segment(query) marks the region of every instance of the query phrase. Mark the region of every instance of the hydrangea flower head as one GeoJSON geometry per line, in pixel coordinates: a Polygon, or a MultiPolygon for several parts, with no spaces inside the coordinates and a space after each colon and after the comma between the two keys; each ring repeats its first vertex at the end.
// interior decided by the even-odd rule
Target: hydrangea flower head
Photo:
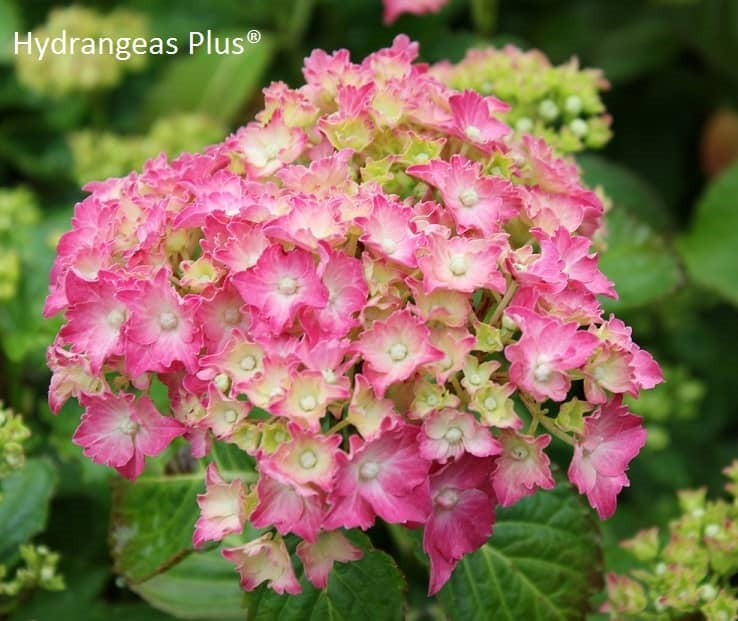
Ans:
{"type": "MultiPolygon", "coordinates": [[[[642,422],[622,405],[621,394],[635,395],[662,380],[658,366],[618,318],[604,318],[597,295],[615,296],[614,287],[599,269],[596,251],[604,209],[598,194],[583,185],[578,168],[542,139],[509,124],[520,111],[491,89],[453,88],[450,69],[417,64],[418,45],[401,35],[388,47],[355,64],[347,51],[315,51],[305,62],[305,85],[293,90],[280,82],[265,89],[266,108],[245,127],[203,153],[149,160],[142,172],[86,186],[91,194],[76,206],[71,230],[59,242],[45,314],[64,313],[65,323],[47,354],[53,374],[48,398],[55,413],[71,397],[86,408],[74,438],[90,458],[134,479],[144,472],[145,457],[160,454],[175,438],[188,443],[204,480],[194,545],[241,533],[245,522],[268,531],[256,539],[223,549],[249,590],[264,582],[278,593],[300,590],[283,536],[299,536],[296,554],[312,584],[325,588],[333,563],[354,561],[361,555],[339,529],[370,528],[377,520],[424,529],[423,548],[431,559],[430,593],[439,591],[463,556],[484,544],[491,533],[496,508],[554,486],[547,449],[554,437],[574,446],[569,478],[604,518],[614,511],[617,494],[628,481],[624,471],[643,444],[642,422]],[[211,449],[221,443],[245,453],[254,470],[243,478],[215,467],[211,449]],[[584,395],[582,426],[564,430],[552,415],[584,395]],[[166,386],[169,405],[155,408],[153,398],[155,386],[166,386]]],[[[597,106],[590,101],[580,110],[594,127],[597,106]]],[[[389,18],[413,4],[394,1],[389,18]]]]}

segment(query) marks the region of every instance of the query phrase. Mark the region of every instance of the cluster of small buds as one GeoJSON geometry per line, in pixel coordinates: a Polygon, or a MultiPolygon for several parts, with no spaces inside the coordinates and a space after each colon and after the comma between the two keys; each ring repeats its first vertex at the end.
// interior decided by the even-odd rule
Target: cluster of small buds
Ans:
{"type": "Polygon", "coordinates": [[[26,187],[19,187],[12,189],[0,188],[0,301],[12,299],[16,293],[21,270],[21,261],[16,248],[24,242],[19,237],[19,232],[27,230],[38,221],[39,214],[33,194],[26,187]]]}
{"type": "Polygon", "coordinates": [[[114,53],[73,53],[66,49],[64,54],[47,48],[41,58],[32,38],[46,43],[60,37],[77,40],[107,38],[116,41],[122,38],[147,37],[148,23],[144,15],[125,9],[117,9],[106,15],[84,6],[72,5],[68,7],[51,9],[46,22],[31,33],[32,39],[28,40],[23,32],[18,34],[22,36],[22,45],[14,56],[17,75],[20,82],[31,90],[56,97],[72,92],[111,88],[119,84],[125,71],[141,71],[148,63],[146,54],[133,54],[126,60],[116,59],[114,53]]]}
{"type": "Polygon", "coordinates": [[[587,148],[600,148],[610,139],[610,119],[598,94],[609,86],[601,71],[593,69],[581,70],[576,59],[553,67],[547,57],[537,50],[523,51],[510,44],[502,48],[470,49],[460,63],[453,65],[447,62],[438,63],[431,68],[431,74],[454,89],[471,89],[484,94],[493,94],[511,105],[510,111],[500,116],[519,134],[531,133],[544,137],[549,144],[562,153],[571,153],[587,148]]]}
{"type": "Polygon", "coordinates": [[[732,503],[724,500],[707,501],[705,488],[692,491],[683,491],[678,494],[681,516],[670,523],[666,540],[661,537],[657,528],[641,531],[633,538],[622,543],[643,566],[627,575],[609,574],[607,578],[608,601],[604,608],[616,620],[633,620],[658,618],[681,619],[692,613],[701,612],[707,621],[732,621],[738,618],[738,596],[734,587],[729,585],[729,578],[738,572],[738,459],[723,471],[729,479],[726,489],[732,497],[732,503]]]}
{"type": "Polygon", "coordinates": [[[459,559],[485,543],[492,532],[495,509],[554,485],[546,449],[554,436],[574,447],[568,476],[604,519],[614,512],[618,493],[629,483],[625,470],[646,440],[640,418],[628,412],[621,398],[661,382],[659,365],[632,341],[630,329],[618,318],[604,318],[597,295],[615,296],[590,249],[604,210],[598,195],[582,185],[577,166],[556,156],[542,138],[514,134],[497,116],[509,107],[496,97],[448,88],[415,61],[419,46],[400,35],[391,46],[352,64],[347,51],[314,51],[304,64],[305,85],[295,90],[277,82],[265,89],[265,108],[254,121],[202,154],[150,160],[141,173],[86,185],[91,195],[76,206],[71,230],[60,239],[45,310],[48,317],[64,310],[66,322],[47,353],[52,375],[49,397],[54,413],[72,396],[86,408],[73,439],[89,457],[134,480],[143,471],[146,456],[158,455],[178,435],[190,441],[194,457],[207,457],[213,442],[233,443],[256,459],[257,481],[225,480],[211,463],[194,536],[194,546],[242,531],[245,522],[276,531],[222,553],[236,564],[246,589],[266,580],[277,593],[300,591],[282,536],[291,533],[303,538],[297,550],[309,581],[323,587],[333,561],[348,561],[360,554],[337,529],[368,528],[377,520],[424,528],[423,547],[431,559],[431,594],[445,583],[459,559]],[[158,411],[149,393],[154,378],[168,387],[168,411],[158,411]]]}
{"type": "Polygon", "coordinates": [[[221,124],[205,115],[196,113],[180,113],[156,119],[146,135],[122,135],[111,132],[86,129],[72,133],[67,139],[74,160],[73,171],[75,179],[81,186],[91,180],[124,175],[130,170],[140,168],[152,153],[164,152],[173,157],[184,152],[200,150],[207,145],[219,141],[226,131],[221,124]]]}
{"type": "Polygon", "coordinates": [[[30,437],[30,430],[25,426],[21,417],[13,413],[10,409],[4,408],[2,402],[0,402],[0,479],[9,474],[9,473],[22,467],[25,462],[25,456],[22,443],[30,437]]]}
{"type": "Polygon", "coordinates": [[[6,612],[10,610],[34,589],[42,589],[52,591],[57,591],[65,588],[63,577],[56,572],[60,556],[44,546],[20,545],[19,552],[23,565],[14,572],[12,579],[6,581],[7,570],[4,565],[0,565],[0,611],[6,612]]]}

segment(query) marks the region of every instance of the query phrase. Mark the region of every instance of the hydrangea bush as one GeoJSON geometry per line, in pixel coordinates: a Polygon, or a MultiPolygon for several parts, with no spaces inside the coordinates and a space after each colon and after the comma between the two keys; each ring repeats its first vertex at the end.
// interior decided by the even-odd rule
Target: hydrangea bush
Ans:
{"type": "Polygon", "coordinates": [[[493,95],[454,89],[435,77],[446,71],[415,62],[419,46],[400,35],[391,46],[353,64],[346,49],[330,54],[317,50],[304,62],[305,85],[294,90],[279,82],[265,89],[265,107],[252,122],[202,153],[149,160],[140,173],[86,185],[90,195],[76,206],[71,229],[59,242],[45,314],[64,313],[65,323],[47,353],[52,376],[48,400],[55,413],[73,396],[85,409],[73,439],[89,458],[136,480],[147,460],[183,437],[195,458],[206,458],[215,443],[234,445],[253,459],[256,483],[227,476],[210,461],[193,538],[195,548],[243,531],[245,523],[268,530],[248,542],[223,548],[248,591],[265,581],[277,593],[301,591],[283,536],[299,536],[296,552],[311,583],[324,588],[334,562],[351,562],[362,555],[340,529],[367,529],[378,520],[423,529],[423,548],[431,563],[429,594],[440,590],[461,558],[484,544],[493,532],[495,509],[554,486],[547,449],[554,439],[571,450],[568,478],[603,519],[615,512],[617,495],[629,482],[625,471],[647,438],[641,421],[622,402],[663,380],[655,360],[631,340],[631,331],[618,317],[604,317],[598,296],[616,297],[614,285],[600,272],[592,241],[602,236],[603,201],[582,183],[577,165],[559,156],[545,140],[509,127],[502,119],[510,106],[493,95]],[[169,394],[164,406],[154,393],[162,383],[169,394]]]}

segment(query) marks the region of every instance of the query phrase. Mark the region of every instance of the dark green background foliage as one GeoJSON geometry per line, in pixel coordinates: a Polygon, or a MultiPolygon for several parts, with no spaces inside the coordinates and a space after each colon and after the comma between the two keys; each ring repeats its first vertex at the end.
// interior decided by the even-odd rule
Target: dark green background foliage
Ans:
{"type": "MultiPolygon", "coordinates": [[[[176,2],[166,0],[90,1],[83,4],[105,12],[123,6],[148,17],[151,36],[179,36],[209,29],[226,37],[259,28],[264,38],[244,56],[152,56],[143,72],[129,73],[112,89],[52,96],[35,93],[20,84],[6,45],[13,32],[37,28],[57,1],[0,0],[0,188],[30,188],[40,213],[36,223],[0,233],[1,250],[15,252],[21,264],[13,298],[0,300],[0,399],[22,415],[33,430],[27,471],[3,482],[6,503],[0,506],[0,563],[13,566],[18,544],[30,537],[62,553],[61,569],[69,587],[62,593],[37,593],[12,614],[11,620],[170,619],[138,597],[137,593],[167,611],[196,618],[243,618],[237,607],[242,603],[258,618],[276,618],[282,604],[262,589],[242,601],[235,572],[214,551],[191,557],[150,581],[142,580],[186,554],[195,513],[177,517],[170,525],[183,531],[160,548],[154,535],[149,542],[128,539],[112,560],[107,536],[129,526],[137,495],[146,498],[146,480],[137,491],[118,484],[113,495],[109,472],[85,461],[70,441],[80,409],[70,403],[54,418],[45,403],[48,380],[43,351],[60,324],[40,319],[53,252],[50,239],[67,229],[73,203],[81,198],[80,171],[68,138],[78,131],[108,132],[138,149],[120,165],[139,166],[139,158],[155,156],[161,142],[138,140],[172,112],[199,113],[209,129],[194,131],[198,149],[244,123],[261,107],[261,87],[278,78],[297,87],[303,58],[314,48],[349,48],[355,60],[387,44],[401,31],[420,42],[422,61],[460,60],[470,46],[508,43],[542,50],[557,64],[576,54],[584,66],[601,67],[613,86],[603,97],[613,119],[614,138],[601,153],[578,155],[588,183],[602,186],[615,205],[608,217],[609,246],[601,267],[616,283],[622,299],[606,306],[634,327],[635,339],[666,367],[668,383],[631,407],[646,417],[652,439],[630,469],[631,487],[623,492],[617,514],[602,526],[603,558],[597,551],[599,536],[590,515],[561,488],[501,513],[492,543],[464,561],[436,600],[425,598],[427,570],[416,536],[379,527],[354,541],[365,550],[365,559],[354,567],[341,566],[324,594],[308,590],[284,618],[361,617],[338,608],[353,580],[377,582],[387,597],[386,618],[520,619],[585,618],[587,594],[601,584],[601,571],[628,567],[616,541],[648,526],[665,524],[676,512],[675,489],[705,485],[720,494],[720,469],[738,455],[738,408],[735,388],[738,365],[738,162],[709,179],[704,168],[714,149],[738,153],[735,123],[714,128],[706,145],[705,127],[718,109],[738,110],[738,11],[737,0],[453,0],[437,15],[402,17],[390,27],[382,26],[380,0],[235,0],[176,2]],[[585,598],[558,593],[549,572],[535,563],[540,529],[551,523],[560,540],[545,543],[568,564],[557,575],[585,598]],[[522,596],[505,617],[499,589],[508,595],[539,588],[545,597],[522,596]],[[395,592],[402,582],[387,579],[400,570],[406,575],[407,590],[395,592]],[[17,528],[18,510],[32,514],[17,528]],[[567,542],[567,528],[580,535],[567,542]],[[112,498],[116,520],[110,531],[112,498]],[[546,504],[567,497],[558,508],[546,504]],[[152,556],[136,551],[146,544],[152,556]],[[28,492],[17,500],[19,484],[28,492]],[[113,577],[114,563],[123,577],[113,577]]],[[[197,490],[185,474],[167,483],[193,501],[197,490]]],[[[565,470],[568,453],[554,454],[565,470]]],[[[91,151],[93,162],[108,157],[91,151]]]]}

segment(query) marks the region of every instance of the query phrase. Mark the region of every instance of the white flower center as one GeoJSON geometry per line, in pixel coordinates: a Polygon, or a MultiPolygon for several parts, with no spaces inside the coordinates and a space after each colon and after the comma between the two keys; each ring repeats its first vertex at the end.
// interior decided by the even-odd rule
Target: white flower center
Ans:
{"type": "Polygon", "coordinates": [[[457,426],[452,426],[445,432],[444,437],[450,444],[455,444],[459,442],[463,437],[463,432],[457,426]]]}
{"type": "Polygon", "coordinates": [[[511,456],[515,459],[521,461],[527,459],[530,453],[528,449],[521,445],[517,445],[511,452],[511,456]]]}
{"type": "Polygon", "coordinates": [[[168,331],[172,331],[177,327],[178,323],[178,319],[175,313],[168,311],[164,311],[159,314],[158,322],[162,330],[168,331]]]}
{"type": "Polygon", "coordinates": [[[473,125],[468,125],[465,129],[465,133],[468,138],[475,141],[480,139],[482,135],[481,130],[477,127],[473,125]]]}
{"type": "Polygon", "coordinates": [[[461,192],[458,197],[460,201],[464,207],[472,207],[477,204],[479,198],[478,194],[474,188],[467,188],[461,192]]]}
{"type": "Polygon", "coordinates": [[[234,423],[237,419],[238,418],[238,414],[234,409],[230,408],[223,413],[223,417],[226,422],[230,424],[234,423]]]}
{"type": "Polygon", "coordinates": [[[457,490],[452,488],[446,488],[439,493],[435,498],[435,504],[444,509],[452,509],[458,504],[459,498],[459,494],[457,490]]]}
{"type": "Polygon", "coordinates": [[[474,373],[469,376],[469,383],[476,386],[481,384],[481,378],[479,374],[475,373],[474,373]]]}
{"type": "Polygon", "coordinates": [[[362,464],[359,470],[359,475],[362,480],[370,480],[375,479],[379,472],[379,465],[373,461],[369,461],[362,464]]]}
{"type": "Polygon", "coordinates": [[[129,419],[121,424],[119,428],[121,432],[132,436],[136,434],[139,428],[139,424],[129,419]]]}
{"type": "Polygon", "coordinates": [[[468,269],[468,261],[466,255],[459,253],[451,255],[449,263],[449,268],[452,274],[456,276],[461,276],[465,275],[468,269]]]}
{"type": "Polygon", "coordinates": [[[253,355],[245,355],[241,360],[239,364],[240,368],[245,371],[252,371],[257,365],[257,361],[253,355]]]}
{"type": "Polygon", "coordinates": [[[406,358],[408,354],[408,348],[402,343],[394,343],[390,348],[388,352],[391,359],[396,362],[400,362],[406,358]]]}
{"type": "Polygon", "coordinates": [[[285,276],[280,279],[278,286],[278,291],[284,295],[293,295],[297,292],[298,288],[298,284],[297,280],[289,276],[285,276]]]}
{"type": "Polygon", "coordinates": [[[485,399],[483,404],[485,408],[485,409],[490,411],[495,409],[497,405],[497,402],[495,398],[490,396],[485,399]]]}
{"type": "Polygon", "coordinates": [[[535,379],[540,382],[544,382],[548,381],[551,375],[552,371],[550,361],[547,356],[540,355],[537,360],[533,372],[535,379]]]}
{"type": "Polygon", "coordinates": [[[287,440],[287,435],[284,431],[280,430],[277,430],[274,434],[274,441],[277,443],[281,443],[287,440]]]}
{"type": "Polygon", "coordinates": [[[431,406],[434,406],[438,404],[438,399],[436,395],[434,394],[430,394],[426,399],[426,403],[431,406]]]}
{"type": "Polygon", "coordinates": [[[125,314],[123,310],[117,308],[110,311],[107,316],[106,320],[109,326],[115,329],[117,329],[122,325],[125,320],[125,314]]]}
{"type": "Polygon", "coordinates": [[[218,389],[223,393],[227,392],[230,387],[230,380],[229,376],[223,373],[221,373],[214,376],[213,380],[218,389]]]}
{"type": "Polygon", "coordinates": [[[427,153],[423,152],[419,152],[415,157],[415,161],[421,163],[423,163],[429,160],[429,156],[427,153]]]}
{"type": "Polygon", "coordinates": [[[306,412],[309,412],[315,409],[317,405],[317,399],[312,395],[307,395],[302,397],[299,401],[299,405],[300,409],[306,412]]]}
{"type": "Polygon", "coordinates": [[[302,468],[307,469],[312,469],[317,464],[318,460],[316,454],[311,450],[305,450],[300,454],[299,461],[302,468]]]}
{"type": "Polygon", "coordinates": [[[224,311],[223,316],[224,323],[228,325],[236,325],[240,321],[241,317],[240,311],[237,308],[231,307],[224,311]]]}
{"type": "Polygon", "coordinates": [[[382,250],[387,254],[391,254],[395,252],[398,248],[396,241],[390,238],[384,238],[381,243],[382,250]]]}

